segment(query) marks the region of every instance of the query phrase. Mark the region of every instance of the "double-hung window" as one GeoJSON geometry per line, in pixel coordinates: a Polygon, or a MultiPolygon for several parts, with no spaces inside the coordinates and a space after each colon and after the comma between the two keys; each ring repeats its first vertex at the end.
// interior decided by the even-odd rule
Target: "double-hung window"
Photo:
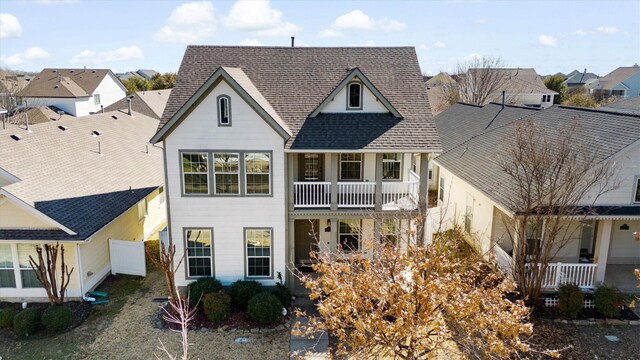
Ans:
{"type": "Polygon", "coordinates": [[[214,153],[214,163],[215,185],[215,194],[239,194],[239,160],[240,158],[239,153],[214,153]]]}
{"type": "Polygon", "coordinates": [[[438,197],[439,201],[443,202],[444,200],[445,182],[445,181],[444,177],[440,177],[439,182],[439,190],[438,197]]]}
{"type": "Polygon", "coordinates": [[[466,194],[466,203],[464,219],[464,227],[466,232],[469,233],[471,232],[472,223],[474,206],[474,199],[470,194],[466,194]]]}
{"type": "Polygon", "coordinates": [[[212,276],[212,229],[185,229],[185,237],[187,256],[187,277],[195,277],[212,276]]]}
{"type": "Polygon", "coordinates": [[[347,109],[362,109],[362,85],[358,82],[353,82],[348,84],[347,101],[347,109]]]}
{"type": "Polygon", "coordinates": [[[381,229],[381,241],[383,245],[396,246],[398,245],[398,240],[400,233],[399,219],[383,219],[381,229]]]}
{"type": "Polygon", "coordinates": [[[339,232],[338,236],[339,240],[338,247],[344,252],[353,252],[358,251],[360,247],[361,227],[361,221],[354,219],[344,219],[339,221],[339,232]]]}
{"type": "Polygon", "coordinates": [[[272,230],[269,228],[251,228],[245,230],[246,258],[246,277],[271,277],[272,275],[271,265],[272,259],[272,230]]]}
{"type": "Polygon", "coordinates": [[[34,260],[38,261],[38,257],[36,249],[36,245],[32,244],[17,244],[20,272],[21,272],[22,286],[24,288],[34,288],[41,287],[41,284],[37,278],[35,271],[32,268],[29,261],[29,256],[31,256],[34,260]]]}
{"type": "Polygon", "coordinates": [[[222,95],[218,97],[218,126],[231,126],[231,114],[230,99],[227,95],[222,95]]]}
{"type": "Polygon", "coordinates": [[[194,152],[192,153],[182,153],[183,186],[184,194],[209,194],[209,189],[208,184],[209,180],[208,161],[208,154],[204,152],[194,152]]]}
{"type": "Polygon", "coordinates": [[[270,153],[245,153],[245,188],[246,194],[270,194],[270,153]]]}
{"type": "Polygon", "coordinates": [[[362,154],[358,153],[349,153],[347,154],[340,154],[340,180],[360,180],[362,177],[362,154]]]}
{"type": "Polygon", "coordinates": [[[382,168],[383,174],[382,178],[386,180],[401,180],[401,162],[402,154],[398,153],[384,153],[382,162],[383,160],[382,168]]]}
{"type": "Polygon", "coordinates": [[[0,288],[15,288],[16,286],[13,257],[12,253],[11,244],[0,244],[0,288]]]}

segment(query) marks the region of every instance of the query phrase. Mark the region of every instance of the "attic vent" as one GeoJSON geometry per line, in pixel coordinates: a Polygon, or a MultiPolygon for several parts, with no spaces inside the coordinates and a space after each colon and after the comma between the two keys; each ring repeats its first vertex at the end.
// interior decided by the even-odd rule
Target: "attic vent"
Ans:
{"type": "Polygon", "coordinates": [[[112,115],[112,118],[116,120],[119,118],[115,115],[112,115]]]}
{"type": "Polygon", "coordinates": [[[96,70],[92,70],[92,73],[96,73],[96,70]]]}
{"type": "Polygon", "coordinates": [[[54,85],[54,89],[56,89],[60,87],[58,85],[54,85]]]}
{"type": "Polygon", "coordinates": [[[57,71],[58,70],[53,70],[53,73],[56,73],[57,71]]]}
{"type": "Polygon", "coordinates": [[[22,139],[22,136],[14,134],[10,136],[12,139],[18,141],[22,139]]]}
{"type": "Polygon", "coordinates": [[[74,71],[75,70],[70,70],[70,73],[73,73],[74,71]]]}
{"type": "Polygon", "coordinates": [[[92,133],[93,136],[98,136],[102,135],[102,132],[98,130],[93,130],[92,133]]]}
{"type": "Polygon", "coordinates": [[[57,127],[59,128],[59,129],[63,131],[65,131],[69,128],[63,125],[61,125],[57,127]]]}

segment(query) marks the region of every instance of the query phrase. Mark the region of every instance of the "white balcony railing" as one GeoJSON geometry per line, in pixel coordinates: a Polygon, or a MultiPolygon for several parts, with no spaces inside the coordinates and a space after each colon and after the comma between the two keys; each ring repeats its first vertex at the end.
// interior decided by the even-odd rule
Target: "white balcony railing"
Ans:
{"type": "Polygon", "coordinates": [[[375,183],[369,182],[338,182],[338,207],[353,208],[362,208],[375,206],[375,183]]]}
{"type": "MultiPolygon", "coordinates": [[[[556,289],[563,284],[572,284],[582,288],[594,288],[595,276],[597,268],[597,264],[568,263],[549,263],[542,282],[542,288],[549,289],[556,289]]],[[[531,264],[527,264],[527,268],[531,267],[531,264]]]]}
{"type": "Polygon", "coordinates": [[[326,208],[330,207],[331,198],[330,193],[331,182],[294,182],[294,207],[311,208],[326,208]]]}

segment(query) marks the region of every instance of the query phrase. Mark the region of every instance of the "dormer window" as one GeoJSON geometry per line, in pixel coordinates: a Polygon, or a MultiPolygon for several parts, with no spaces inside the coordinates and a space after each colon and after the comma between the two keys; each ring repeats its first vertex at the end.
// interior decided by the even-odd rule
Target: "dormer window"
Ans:
{"type": "Polygon", "coordinates": [[[347,109],[350,110],[358,109],[362,109],[362,87],[361,83],[357,82],[352,82],[348,84],[347,99],[347,109]]]}
{"type": "Polygon", "coordinates": [[[230,98],[225,95],[221,95],[217,97],[218,109],[218,126],[231,126],[231,119],[230,98]]]}

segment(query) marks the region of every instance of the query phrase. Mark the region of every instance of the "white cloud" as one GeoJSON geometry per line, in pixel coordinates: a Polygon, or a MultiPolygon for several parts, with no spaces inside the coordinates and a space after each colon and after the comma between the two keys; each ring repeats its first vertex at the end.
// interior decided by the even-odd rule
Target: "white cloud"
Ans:
{"type": "Polygon", "coordinates": [[[259,41],[256,39],[245,39],[241,41],[240,40],[240,45],[245,46],[262,46],[263,44],[259,41]]]}
{"type": "Polygon", "coordinates": [[[596,30],[597,32],[605,34],[610,35],[620,32],[620,31],[621,30],[614,26],[600,26],[596,28],[596,30]]]}
{"type": "Polygon", "coordinates": [[[582,36],[587,35],[587,32],[582,29],[580,29],[576,30],[573,34],[575,35],[582,36]]]}
{"type": "Polygon", "coordinates": [[[425,44],[420,44],[419,47],[420,50],[429,50],[429,46],[425,44]]]}
{"type": "Polygon", "coordinates": [[[554,37],[550,35],[540,35],[538,39],[539,44],[545,46],[550,46],[552,47],[557,45],[557,38],[554,37]]]}
{"type": "Polygon", "coordinates": [[[245,1],[241,0],[236,2],[231,9],[228,16],[224,17],[224,25],[229,29],[246,32],[251,32],[260,37],[274,37],[295,35],[300,29],[298,25],[288,22],[283,21],[281,11],[277,9],[272,8],[268,0],[252,1],[245,1]]]}
{"type": "Polygon", "coordinates": [[[398,32],[405,30],[406,24],[397,20],[385,18],[377,20],[369,16],[360,10],[354,10],[335,19],[332,25],[328,28],[321,31],[319,35],[322,37],[333,37],[344,36],[343,31],[349,30],[364,31],[398,32]]]}
{"type": "Polygon", "coordinates": [[[434,47],[439,48],[445,48],[446,46],[446,44],[445,43],[441,41],[438,41],[434,43],[434,47]]]}
{"type": "Polygon", "coordinates": [[[20,23],[17,18],[17,17],[11,14],[5,13],[0,13],[0,38],[16,38],[21,36],[22,30],[20,23]]]}
{"type": "Polygon", "coordinates": [[[41,48],[36,46],[37,47],[32,47],[23,52],[14,54],[10,56],[6,57],[0,58],[0,62],[7,66],[14,67],[21,67],[29,65],[36,60],[40,60],[50,58],[48,52],[41,48]]]}
{"type": "Polygon", "coordinates": [[[481,24],[486,24],[488,21],[488,19],[486,18],[479,18],[481,19],[477,19],[473,22],[476,24],[483,25],[481,24]]]}
{"type": "Polygon", "coordinates": [[[106,62],[110,62],[125,61],[135,59],[141,59],[145,57],[142,51],[138,46],[132,45],[133,46],[123,47],[110,51],[95,52],[90,50],[83,50],[73,57],[70,62],[73,64],[102,64],[106,62]]]}
{"type": "Polygon", "coordinates": [[[215,21],[213,4],[209,1],[200,1],[182,4],[174,9],[163,27],[153,35],[153,40],[160,42],[183,43],[196,43],[211,38],[215,33],[215,21]]]}

